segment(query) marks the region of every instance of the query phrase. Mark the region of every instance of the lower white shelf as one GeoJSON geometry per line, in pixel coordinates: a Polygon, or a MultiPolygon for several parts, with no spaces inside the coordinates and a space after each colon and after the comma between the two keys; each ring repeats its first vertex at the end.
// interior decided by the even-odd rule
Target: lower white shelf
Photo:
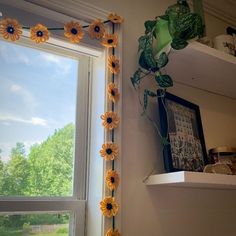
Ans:
{"type": "Polygon", "coordinates": [[[162,174],[152,175],[146,180],[145,184],[148,185],[166,186],[181,187],[203,188],[222,189],[236,189],[236,175],[211,174],[211,173],[192,172],[186,171],[181,171],[179,172],[166,173],[162,174]]]}

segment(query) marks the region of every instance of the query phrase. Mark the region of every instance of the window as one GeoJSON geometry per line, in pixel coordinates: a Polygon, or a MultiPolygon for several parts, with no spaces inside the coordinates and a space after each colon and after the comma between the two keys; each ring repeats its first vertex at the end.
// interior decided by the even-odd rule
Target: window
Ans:
{"type": "Polygon", "coordinates": [[[54,38],[46,44],[38,46],[25,39],[18,45],[0,40],[0,79],[1,83],[0,92],[0,211],[0,236],[23,235],[28,232],[32,232],[35,236],[40,235],[51,236],[84,235],[86,189],[85,187],[86,179],[88,136],[89,117],[88,113],[89,101],[89,72],[91,57],[80,55],[68,44],[54,38]]]}

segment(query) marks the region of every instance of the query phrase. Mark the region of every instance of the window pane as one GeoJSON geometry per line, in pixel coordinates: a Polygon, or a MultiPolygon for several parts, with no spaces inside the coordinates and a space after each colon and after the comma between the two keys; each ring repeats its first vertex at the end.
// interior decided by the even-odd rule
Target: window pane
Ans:
{"type": "Polygon", "coordinates": [[[65,56],[59,56],[55,54],[6,42],[0,40],[0,123],[0,196],[71,196],[73,192],[73,186],[74,140],[76,109],[76,101],[78,70],[78,61],[65,56]]]}
{"type": "Polygon", "coordinates": [[[55,213],[53,214],[21,214],[7,215],[9,214],[0,215],[0,236],[24,236],[28,235],[41,236],[69,236],[69,231],[70,213],[55,213]]]}

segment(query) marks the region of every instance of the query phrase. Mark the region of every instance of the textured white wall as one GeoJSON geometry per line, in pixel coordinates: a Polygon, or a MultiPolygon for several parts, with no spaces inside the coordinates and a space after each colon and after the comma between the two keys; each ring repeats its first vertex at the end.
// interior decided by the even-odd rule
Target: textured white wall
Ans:
{"type": "MultiPolygon", "coordinates": [[[[236,236],[235,216],[236,206],[236,192],[232,191],[170,188],[165,188],[147,187],[142,183],[142,179],[154,168],[161,169],[157,164],[161,158],[161,149],[158,138],[152,125],[140,116],[140,109],[136,95],[130,83],[130,77],[137,67],[137,39],[144,32],[143,22],[163,13],[167,6],[175,2],[170,0],[166,1],[156,0],[135,0],[137,1],[127,0],[114,1],[106,0],[86,0],[86,1],[109,11],[114,11],[125,17],[124,27],[123,44],[123,114],[122,121],[123,128],[122,184],[122,218],[123,236],[201,236],[236,236]]],[[[189,88],[184,86],[176,85],[171,91],[200,105],[205,133],[207,146],[224,144],[228,142],[236,145],[236,136],[235,132],[236,116],[236,102],[214,95],[207,94],[198,90],[189,88]]],[[[218,21],[212,17],[207,17],[207,31],[210,32],[210,36],[214,36],[223,32],[225,24],[221,22],[219,27],[218,21]]],[[[154,114],[156,108],[153,102],[152,107],[154,114]]]]}

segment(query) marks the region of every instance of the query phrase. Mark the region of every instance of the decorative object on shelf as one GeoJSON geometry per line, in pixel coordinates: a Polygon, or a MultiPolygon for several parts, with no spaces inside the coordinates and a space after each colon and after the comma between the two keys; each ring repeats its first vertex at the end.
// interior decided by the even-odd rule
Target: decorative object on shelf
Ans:
{"type": "Polygon", "coordinates": [[[232,147],[224,146],[220,147],[217,147],[209,150],[209,158],[210,163],[214,163],[208,165],[204,168],[204,172],[211,173],[231,174],[236,175],[236,148],[232,147]]]}
{"type": "Polygon", "coordinates": [[[149,20],[144,23],[145,27],[145,34],[138,39],[139,43],[139,67],[135,72],[131,78],[132,85],[138,93],[139,101],[143,109],[143,114],[151,121],[152,121],[158,133],[161,137],[162,142],[165,146],[167,137],[163,137],[158,127],[148,115],[146,111],[149,97],[156,97],[160,96],[156,92],[156,87],[153,91],[141,88],[141,82],[145,77],[150,79],[150,75],[156,82],[157,88],[164,90],[161,96],[165,96],[165,92],[169,87],[173,86],[173,80],[169,75],[165,73],[165,67],[169,61],[168,56],[171,49],[179,50],[185,48],[188,44],[188,40],[201,37],[203,35],[204,29],[201,18],[198,13],[192,13],[186,0],[177,0],[177,3],[168,7],[164,15],[158,16],[153,20],[149,20]]]}
{"type": "Polygon", "coordinates": [[[213,40],[214,48],[223,52],[233,55],[235,55],[235,48],[234,43],[233,36],[229,35],[220,35],[216,36],[213,40]]]}
{"type": "Polygon", "coordinates": [[[231,27],[227,27],[226,30],[227,34],[232,36],[233,37],[234,45],[235,52],[234,56],[236,56],[236,29],[231,27]]]}
{"type": "Polygon", "coordinates": [[[165,170],[168,172],[184,170],[201,172],[207,163],[207,156],[203,132],[201,120],[199,107],[192,103],[174,95],[169,93],[166,93],[164,98],[159,96],[159,108],[161,128],[162,135],[167,137],[168,142],[164,147],[164,158],[165,170]]]}
{"type": "MultiPolygon", "coordinates": [[[[120,122],[120,119],[118,115],[115,111],[120,95],[118,88],[118,84],[115,84],[115,78],[117,82],[119,80],[115,77],[119,75],[120,69],[120,61],[116,54],[115,48],[118,46],[118,34],[116,34],[116,25],[123,22],[123,18],[115,13],[108,14],[107,21],[102,21],[98,19],[95,20],[88,25],[82,25],[78,22],[71,21],[65,24],[64,27],[55,27],[49,28],[39,23],[33,27],[27,26],[23,26],[16,20],[12,18],[0,19],[0,36],[7,40],[15,41],[19,40],[24,30],[30,30],[30,39],[38,43],[44,43],[49,40],[52,31],[64,31],[64,37],[72,43],[78,44],[83,38],[86,28],[88,28],[87,32],[92,39],[100,40],[101,45],[105,47],[108,53],[108,60],[107,65],[108,74],[107,95],[109,103],[110,111],[105,112],[102,116],[101,114],[102,124],[106,130],[106,132],[111,134],[106,136],[112,140],[106,140],[106,143],[104,143],[100,152],[101,155],[106,161],[111,163],[111,169],[108,170],[104,182],[106,183],[107,189],[110,193],[108,197],[105,196],[103,200],[100,203],[100,207],[102,214],[106,217],[111,218],[110,223],[112,224],[110,229],[107,229],[106,236],[121,236],[117,228],[116,229],[115,217],[118,213],[118,204],[115,197],[117,188],[118,188],[120,179],[119,175],[115,169],[115,160],[118,155],[118,145],[115,144],[116,138],[115,130],[118,126],[120,122]],[[106,32],[106,24],[110,24],[112,33],[106,32]]],[[[1,11],[0,16],[2,16],[1,11]]]]}

